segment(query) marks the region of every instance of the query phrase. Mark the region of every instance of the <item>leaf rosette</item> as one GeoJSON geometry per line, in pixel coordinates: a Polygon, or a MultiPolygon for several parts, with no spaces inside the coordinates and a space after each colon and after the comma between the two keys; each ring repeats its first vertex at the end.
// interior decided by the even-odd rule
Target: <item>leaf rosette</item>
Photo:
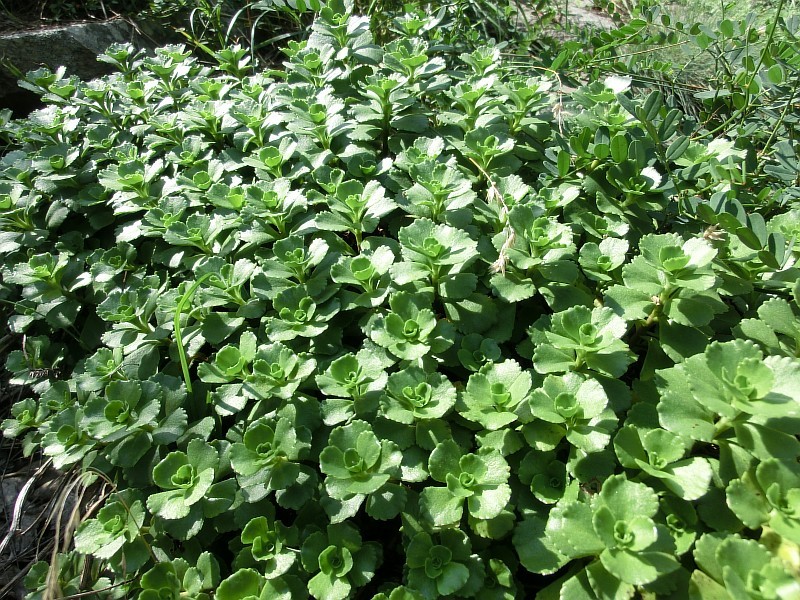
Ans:
{"type": "Polygon", "coordinates": [[[502,353],[497,341],[491,338],[486,338],[476,333],[471,333],[464,336],[461,341],[460,347],[457,352],[458,359],[462,366],[471,371],[479,371],[487,362],[496,362],[501,358],[502,353]]]}
{"type": "Polygon", "coordinates": [[[244,547],[235,560],[234,567],[257,567],[262,574],[268,579],[274,579],[283,575],[291,569],[297,558],[298,554],[295,548],[299,546],[299,542],[296,529],[287,527],[280,522],[262,515],[251,519],[244,527],[241,532],[240,539],[244,547]]]}
{"type": "Polygon", "coordinates": [[[498,430],[518,420],[519,416],[517,410],[527,399],[533,382],[530,373],[522,370],[518,363],[512,359],[501,362],[488,364],[477,373],[471,375],[457,405],[457,410],[464,418],[478,423],[490,431],[498,430]]]}
{"type": "MultiPolygon", "coordinates": [[[[106,386],[104,397],[95,397],[87,403],[82,424],[90,435],[102,443],[115,446],[106,451],[112,463],[124,466],[133,466],[150,447],[153,442],[153,432],[157,435],[160,442],[167,442],[160,433],[167,433],[159,430],[159,415],[162,411],[160,386],[152,381],[115,381],[106,386]]],[[[170,424],[180,429],[185,427],[186,415],[183,409],[178,408],[169,417],[170,424]]]]}
{"type": "Polygon", "coordinates": [[[308,591],[316,600],[342,600],[350,595],[352,590],[363,586],[371,580],[382,557],[381,547],[374,542],[363,543],[361,536],[354,526],[346,522],[328,525],[325,531],[317,531],[308,536],[302,546],[300,556],[305,570],[313,575],[308,584],[308,591]]]}
{"type": "Polygon", "coordinates": [[[439,419],[446,415],[455,404],[456,400],[456,390],[452,383],[445,377],[438,373],[429,373],[418,367],[412,366],[389,376],[385,394],[380,398],[381,414],[390,420],[409,425],[415,422],[430,419],[439,419]]]}
{"type": "Polygon", "coordinates": [[[726,495],[728,505],[740,520],[751,530],[766,526],[794,544],[800,544],[800,470],[796,463],[772,458],[762,462],[752,471],[748,471],[740,478],[732,480],[727,486],[726,495]]]}
{"type": "Polygon", "coordinates": [[[302,468],[299,463],[311,446],[311,434],[308,429],[295,423],[291,410],[285,415],[276,419],[264,418],[259,419],[250,424],[242,437],[242,441],[232,444],[230,456],[232,468],[236,473],[243,492],[249,502],[256,502],[274,491],[287,489],[298,481],[302,468]]]}
{"type": "Polygon", "coordinates": [[[394,281],[399,285],[405,285],[413,282],[430,281],[444,298],[455,299],[467,298],[474,290],[477,284],[477,277],[468,271],[470,266],[478,257],[477,243],[469,237],[466,231],[445,225],[436,224],[425,218],[418,218],[410,225],[401,229],[398,233],[398,239],[401,244],[401,251],[404,261],[393,265],[391,272],[394,281]]]}
{"type": "Polygon", "coordinates": [[[353,233],[360,244],[362,233],[371,233],[377,226],[380,218],[388,214],[396,208],[396,204],[385,196],[385,189],[376,181],[370,181],[366,185],[356,180],[347,180],[340,183],[335,189],[335,193],[327,197],[327,205],[332,210],[320,212],[314,219],[314,224],[318,229],[330,231],[348,231],[353,233]]]}
{"type": "Polygon", "coordinates": [[[127,567],[134,570],[148,560],[149,555],[141,538],[146,514],[142,499],[130,489],[109,498],[105,505],[97,512],[96,516],[81,523],[75,534],[75,546],[77,551],[86,554],[91,554],[101,559],[111,559],[120,554],[124,557],[124,563],[127,567]]]}
{"type": "MultiPolygon", "coordinates": [[[[541,387],[531,392],[527,405],[531,416],[544,422],[556,425],[556,429],[551,428],[559,437],[565,437],[569,443],[585,452],[597,452],[603,450],[610,442],[611,434],[617,427],[617,417],[609,405],[609,400],[603,387],[597,380],[585,377],[576,373],[568,373],[562,376],[550,375],[546,377],[541,387]]],[[[534,420],[523,427],[526,437],[536,437],[543,425],[534,420]]]]}
{"type": "Polygon", "coordinates": [[[629,247],[628,240],[608,237],[598,243],[588,242],[581,246],[579,262],[588,278],[600,282],[609,282],[614,280],[614,272],[624,264],[629,247]]]}
{"type": "Polygon", "coordinates": [[[558,504],[550,514],[546,529],[546,534],[559,553],[572,558],[583,556],[598,556],[603,569],[614,578],[630,586],[638,586],[650,583],[663,575],[678,569],[680,565],[674,557],[674,543],[666,528],[657,524],[654,518],[659,509],[658,498],[655,492],[644,484],[628,481],[624,476],[614,475],[605,481],[599,494],[588,504],[577,502],[558,504]]]}
{"type": "Polygon", "coordinates": [[[9,438],[16,438],[26,431],[37,428],[43,423],[49,412],[46,407],[31,398],[27,398],[14,403],[11,408],[11,414],[10,418],[4,419],[0,425],[4,437],[9,438]]]}
{"type": "Polygon", "coordinates": [[[265,317],[264,329],[267,337],[271,340],[280,342],[293,340],[298,337],[311,338],[321,335],[328,327],[328,322],[339,312],[340,304],[338,300],[334,298],[318,303],[305,285],[299,285],[282,291],[274,298],[273,305],[277,317],[265,317]]]}
{"type": "Polygon", "coordinates": [[[388,314],[375,316],[368,325],[369,337],[378,345],[385,348],[400,359],[407,360],[417,360],[431,352],[435,354],[442,352],[454,343],[454,332],[452,326],[444,320],[438,320],[428,304],[418,295],[412,295],[405,292],[398,292],[390,296],[389,302],[391,310],[388,314]]]}
{"type": "Polygon", "coordinates": [[[736,442],[754,455],[763,459],[800,451],[797,441],[794,437],[797,428],[792,425],[800,412],[800,365],[791,358],[779,356],[765,356],[754,343],[742,340],[735,340],[728,342],[714,342],[707,347],[704,353],[691,356],[682,363],[658,373],[657,384],[662,397],[658,405],[659,421],[663,427],[682,437],[706,441],[718,438],[731,430],[737,433],[736,442]]]}
{"type": "Polygon", "coordinates": [[[628,468],[639,469],[648,475],[657,479],[680,498],[687,500],[696,500],[705,494],[711,482],[712,470],[707,460],[701,457],[684,457],[687,451],[686,445],[680,437],[668,431],[661,429],[644,430],[633,426],[625,426],[619,430],[614,439],[614,447],[621,465],[628,468]]]}
{"type": "Polygon", "coordinates": [[[754,540],[743,539],[738,535],[722,535],[718,533],[710,533],[699,539],[694,551],[694,557],[700,569],[693,573],[689,586],[690,590],[708,597],[727,597],[747,599],[756,598],[777,598],[785,594],[789,596],[796,595],[800,590],[800,584],[782,561],[770,553],[768,549],[754,540]]]}
{"type": "Polygon", "coordinates": [[[555,453],[547,453],[534,450],[527,453],[520,462],[519,475],[520,481],[529,486],[536,499],[546,504],[554,504],[564,497],[567,487],[571,480],[567,471],[567,464],[555,458],[555,453]]]}
{"type": "Polygon", "coordinates": [[[528,333],[535,347],[533,360],[535,369],[540,373],[559,373],[585,368],[614,378],[622,376],[634,360],[634,356],[625,342],[620,339],[627,333],[627,323],[608,308],[598,308],[592,309],[582,306],[577,306],[539,320],[530,329],[528,333]]]}
{"type": "Polygon", "coordinates": [[[482,581],[482,572],[475,556],[471,554],[471,545],[468,537],[459,529],[446,529],[433,536],[425,532],[418,533],[411,539],[406,552],[406,563],[408,567],[408,583],[410,588],[419,592],[424,598],[429,599],[461,593],[472,595],[471,588],[480,588],[482,581]]]}
{"type": "Polygon", "coordinates": [[[179,451],[171,452],[153,468],[153,483],[164,491],[151,494],[147,500],[147,508],[154,515],[168,521],[175,521],[174,526],[167,525],[173,533],[187,539],[196,535],[202,526],[204,519],[213,517],[227,510],[233,503],[236,490],[236,481],[231,479],[215,483],[220,465],[219,450],[195,437],[188,444],[186,452],[179,451]]]}
{"type": "Polygon", "coordinates": [[[692,238],[685,241],[676,234],[650,235],[643,236],[639,244],[640,255],[622,268],[623,285],[612,286],[606,293],[606,304],[628,320],[647,318],[651,314],[665,316],[682,326],[697,327],[707,325],[716,314],[724,311],[724,305],[715,290],[717,277],[711,264],[718,252],[709,242],[701,238],[692,238]]]}
{"type": "Polygon", "coordinates": [[[348,501],[349,512],[354,512],[368,495],[377,493],[393,478],[399,479],[400,473],[399,469],[403,454],[395,443],[385,440],[379,440],[368,423],[360,420],[356,420],[347,425],[335,428],[331,431],[327,445],[320,454],[320,469],[326,475],[325,488],[331,498],[341,501],[348,501]]]}
{"type": "Polygon", "coordinates": [[[260,270],[252,278],[253,293],[257,296],[273,300],[279,293],[300,283],[308,286],[310,290],[325,289],[328,285],[327,277],[329,269],[337,254],[324,238],[317,238],[309,242],[299,235],[291,235],[286,238],[277,240],[272,247],[269,258],[265,258],[260,261],[260,270]]]}
{"type": "Polygon", "coordinates": [[[476,519],[484,520],[496,518],[507,505],[511,496],[511,489],[508,483],[510,468],[503,456],[495,450],[484,451],[477,454],[463,454],[457,444],[451,440],[447,440],[437,445],[429,458],[429,471],[432,478],[441,483],[445,483],[446,487],[429,486],[424,489],[420,497],[420,511],[436,527],[449,526],[459,523],[463,515],[465,502],[469,514],[476,519]]]}
{"type": "Polygon", "coordinates": [[[308,202],[300,190],[291,190],[291,182],[284,178],[269,182],[259,181],[244,187],[244,204],[242,208],[242,221],[251,226],[242,232],[242,239],[245,243],[254,245],[271,241],[285,237],[295,223],[295,217],[306,212],[308,208],[308,202]]]}
{"type": "MultiPolygon", "coordinates": [[[[512,264],[519,269],[525,271],[536,268],[543,264],[553,263],[571,257],[575,251],[572,232],[568,226],[550,217],[543,216],[537,207],[526,205],[517,205],[511,211],[508,218],[516,234],[514,241],[508,249],[508,255],[512,264]]],[[[494,243],[498,250],[505,240],[504,234],[494,237],[494,243]]]]}
{"type": "Polygon", "coordinates": [[[60,412],[46,424],[46,429],[41,442],[44,454],[52,457],[55,468],[61,468],[78,462],[94,449],[95,444],[81,424],[83,420],[83,410],[76,407],[71,407],[60,412]]]}
{"type": "Polygon", "coordinates": [[[467,207],[474,201],[476,195],[472,188],[472,183],[460,172],[452,159],[446,161],[441,159],[437,160],[425,160],[412,164],[408,170],[414,182],[412,186],[405,190],[398,202],[403,210],[420,217],[426,217],[438,222],[446,220],[458,211],[467,207]]]}
{"type": "Polygon", "coordinates": [[[315,377],[318,388],[324,394],[331,397],[324,400],[321,407],[325,423],[331,425],[339,424],[354,417],[365,418],[374,413],[377,408],[378,399],[386,386],[388,376],[384,369],[385,364],[375,353],[363,348],[356,354],[348,353],[331,362],[327,369],[315,377]]]}
{"type": "Polygon", "coordinates": [[[395,260],[395,254],[389,246],[378,246],[371,251],[362,246],[362,253],[356,257],[342,256],[331,268],[331,278],[334,282],[351,286],[357,288],[358,292],[343,291],[341,295],[343,300],[343,310],[356,306],[363,307],[376,307],[383,303],[390,291],[392,281],[389,275],[389,270],[395,260]]]}
{"type": "Polygon", "coordinates": [[[292,398],[296,391],[304,381],[312,375],[316,369],[316,361],[306,353],[296,353],[279,341],[271,344],[260,346],[253,357],[251,374],[245,377],[243,390],[254,398],[260,400],[275,397],[286,400],[292,398]]]}
{"type": "Polygon", "coordinates": [[[141,576],[140,583],[142,590],[139,597],[145,600],[179,600],[185,598],[191,600],[209,600],[220,583],[220,568],[215,558],[208,552],[202,552],[196,560],[195,566],[190,566],[188,562],[180,557],[170,561],[159,562],[141,576]]]}
{"type": "Polygon", "coordinates": [[[208,383],[227,383],[244,379],[249,373],[249,368],[255,357],[257,340],[256,336],[251,332],[246,332],[241,335],[239,345],[228,344],[222,347],[216,354],[212,362],[203,363],[198,366],[198,374],[201,380],[208,383]]]}

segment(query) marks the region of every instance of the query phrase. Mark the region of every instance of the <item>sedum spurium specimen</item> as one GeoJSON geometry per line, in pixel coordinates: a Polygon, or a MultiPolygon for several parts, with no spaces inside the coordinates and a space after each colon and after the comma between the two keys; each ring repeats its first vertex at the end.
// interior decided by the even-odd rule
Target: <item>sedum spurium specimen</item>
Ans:
{"type": "Polygon", "coordinates": [[[498,430],[518,420],[517,408],[527,399],[532,383],[530,373],[523,371],[515,361],[508,360],[501,363],[492,363],[470,376],[458,407],[460,413],[464,418],[478,423],[490,431],[498,430]]]}
{"type": "Polygon", "coordinates": [[[422,512],[436,527],[460,523],[465,506],[470,515],[478,519],[492,519],[498,516],[510,501],[511,491],[508,482],[510,469],[502,455],[497,451],[463,454],[456,443],[452,441],[446,441],[439,444],[431,454],[429,461],[429,473],[435,481],[446,484],[446,487],[427,487],[421,495],[420,506],[422,512]]]}
{"type": "MultiPolygon", "coordinates": [[[[593,82],[567,95],[549,78],[510,73],[494,46],[463,54],[444,52],[437,18],[413,12],[391,26],[413,33],[377,47],[368,21],[339,0],[320,7],[308,40],[288,43],[284,71],[254,73],[240,48],[216,53],[217,67],[204,66],[178,45],[147,54],[117,45],[103,56],[121,72],[90,83],[39,70],[25,84],[40,91],[49,106],[22,121],[0,118],[0,304],[14,344],[6,363],[13,385],[29,386],[2,426],[30,454],[40,449],[59,468],[99,473],[117,489],[76,529],[74,549],[57,557],[50,579],[74,594],[88,572],[97,597],[260,599],[426,598],[713,598],[791,598],[797,589],[800,368],[798,349],[797,197],[786,169],[795,156],[753,127],[718,140],[656,92],[641,98],[624,77],[593,82]]],[[[34,598],[50,584],[38,565],[27,578],[34,598]]],[[[792,53],[765,53],[777,65],[792,53]]]]}
{"type": "Polygon", "coordinates": [[[300,555],[305,569],[315,575],[308,581],[308,592],[318,600],[341,600],[349,596],[352,588],[363,586],[374,577],[376,567],[381,555],[381,547],[373,542],[364,543],[357,529],[347,522],[328,525],[325,530],[312,533],[303,543],[300,555]]]}

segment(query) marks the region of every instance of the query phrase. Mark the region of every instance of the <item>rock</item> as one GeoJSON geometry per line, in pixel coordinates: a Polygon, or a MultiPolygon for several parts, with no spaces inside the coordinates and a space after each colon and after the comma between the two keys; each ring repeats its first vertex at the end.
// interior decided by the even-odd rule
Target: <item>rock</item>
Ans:
{"type": "Polygon", "coordinates": [[[24,479],[17,477],[8,477],[0,481],[0,488],[3,505],[4,514],[11,514],[18,495],[25,482],[24,479]]]}
{"type": "Polygon", "coordinates": [[[613,20],[607,12],[596,8],[591,0],[573,0],[568,4],[566,13],[561,15],[562,24],[568,29],[572,27],[583,28],[587,27],[605,30],[614,28],[615,24],[613,20]]]}
{"type": "Polygon", "coordinates": [[[97,61],[97,55],[105,51],[111,44],[131,42],[138,47],[152,47],[166,43],[169,37],[164,30],[152,25],[133,24],[125,19],[86,23],[0,34],[0,57],[5,58],[0,65],[0,107],[13,107],[17,113],[22,92],[17,85],[17,78],[7,64],[23,73],[43,67],[54,71],[60,66],[66,66],[67,75],[75,75],[84,80],[95,78],[111,71],[110,65],[97,61]]]}
{"type": "MultiPolygon", "coordinates": [[[[6,535],[10,526],[13,513],[18,495],[26,483],[25,479],[18,477],[8,477],[0,482],[0,498],[2,499],[4,520],[8,518],[8,522],[3,523],[1,538],[6,535]]],[[[25,534],[21,533],[29,528],[35,520],[35,516],[22,511],[16,532],[12,535],[10,544],[7,550],[14,556],[32,547],[36,540],[36,531],[29,531],[25,534]]]]}

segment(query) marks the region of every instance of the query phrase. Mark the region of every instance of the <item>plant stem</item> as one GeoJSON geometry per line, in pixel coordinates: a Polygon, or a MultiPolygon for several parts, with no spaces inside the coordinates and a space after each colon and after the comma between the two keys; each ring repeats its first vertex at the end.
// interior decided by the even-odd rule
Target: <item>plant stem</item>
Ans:
{"type": "Polygon", "coordinates": [[[770,135],[759,155],[759,159],[756,169],[753,173],[753,177],[760,175],[766,164],[765,156],[774,141],[781,126],[784,122],[790,109],[793,108],[793,103],[795,95],[800,87],[800,77],[795,82],[792,92],[772,130],[770,135]]]}
{"type": "Polygon", "coordinates": [[[183,343],[180,322],[180,317],[186,305],[191,299],[197,289],[206,279],[210,277],[213,273],[207,273],[201,277],[186,291],[177,304],[174,319],[175,340],[176,342],[187,392],[192,394],[192,387],[190,378],[186,353],[183,343]]]}

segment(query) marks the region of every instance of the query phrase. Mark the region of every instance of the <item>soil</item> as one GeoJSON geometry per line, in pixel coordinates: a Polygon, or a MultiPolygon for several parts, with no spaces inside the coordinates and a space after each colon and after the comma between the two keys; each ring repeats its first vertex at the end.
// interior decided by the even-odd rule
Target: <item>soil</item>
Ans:
{"type": "MultiPolygon", "coordinates": [[[[69,475],[57,471],[47,465],[40,453],[26,458],[23,454],[21,440],[0,438],[0,598],[22,599],[25,594],[23,579],[29,567],[38,560],[49,560],[55,543],[55,517],[60,514],[63,518],[70,515],[74,504],[71,498],[62,494],[65,486],[70,480],[69,475]]],[[[31,392],[26,388],[10,385],[8,372],[4,372],[0,377],[0,420],[10,416],[10,407],[31,392]]],[[[5,365],[6,354],[0,351],[0,364],[5,365]]]]}
{"type": "MultiPolygon", "coordinates": [[[[16,501],[27,477],[35,471],[36,466],[22,456],[19,441],[0,437],[0,502],[2,510],[0,514],[0,539],[8,534],[12,524],[16,501]]],[[[20,597],[19,574],[26,566],[23,556],[28,548],[33,548],[35,540],[28,535],[14,533],[0,557],[0,597],[20,597]]],[[[9,385],[9,374],[3,370],[0,380],[0,420],[10,416],[10,407],[23,396],[24,390],[9,385]]],[[[33,516],[21,514],[17,528],[25,528],[33,523],[33,516]]],[[[3,351],[0,355],[0,364],[5,365],[6,355],[3,351]]]]}

